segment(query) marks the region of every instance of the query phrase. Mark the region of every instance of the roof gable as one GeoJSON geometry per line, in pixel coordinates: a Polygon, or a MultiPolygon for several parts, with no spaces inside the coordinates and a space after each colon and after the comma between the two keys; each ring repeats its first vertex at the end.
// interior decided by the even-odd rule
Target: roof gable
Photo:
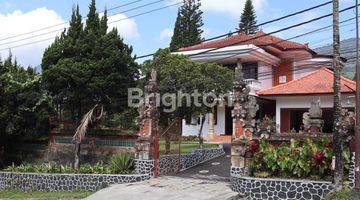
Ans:
{"type": "Polygon", "coordinates": [[[178,49],[181,51],[186,51],[202,49],[217,48],[234,45],[238,45],[251,44],[258,46],[272,46],[282,51],[293,50],[305,50],[313,52],[308,46],[307,44],[302,44],[282,39],[272,35],[268,35],[261,30],[252,35],[247,35],[241,31],[239,34],[234,35],[221,39],[213,41],[200,43],[200,44],[182,48],[178,49]]]}
{"type": "MultiPolygon", "coordinates": [[[[298,95],[321,94],[333,94],[333,81],[334,73],[330,70],[325,67],[323,67],[305,76],[295,80],[267,89],[257,91],[257,94],[261,96],[270,95],[298,95]]],[[[356,89],[356,82],[355,82],[342,76],[341,77],[340,83],[341,87],[341,93],[353,93],[356,89]]]]}

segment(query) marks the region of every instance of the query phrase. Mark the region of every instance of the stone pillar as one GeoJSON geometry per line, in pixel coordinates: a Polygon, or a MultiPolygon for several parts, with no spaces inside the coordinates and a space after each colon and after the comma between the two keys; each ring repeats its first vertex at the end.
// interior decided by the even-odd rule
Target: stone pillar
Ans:
{"type": "Polygon", "coordinates": [[[246,82],[244,81],[241,62],[239,62],[235,70],[235,81],[234,86],[233,105],[234,107],[232,111],[233,123],[232,145],[231,152],[231,165],[232,163],[231,174],[234,175],[242,175],[246,174],[246,150],[248,145],[251,141],[255,126],[256,126],[254,118],[258,109],[255,97],[249,95],[250,89],[246,82]]]}
{"type": "MultiPolygon", "coordinates": [[[[135,145],[136,151],[136,155],[137,163],[146,163],[147,167],[145,168],[149,169],[149,163],[153,163],[153,169],[154,176],[157,176],[157,165],[159,157],[159,129],[158,125],[159,121],[159,113],[157,109],[156,98],[156,94],[160,91],[156,81],[156,71],[151,71],[151,77],[148,84],[145,87],[145,99],[141,104],[139,108],[139,117],[140,125],[138,134],[138,138],[135,145]]],[[[149,170],[137,169],[137,171],[147,171],[149,170]]],[[[137,164],[137,167],[143,167],[142,164],[137,164]]]]}
{"type": "Polygon", "coordinates": [[[209,123],[208,134],[208,138],[210,141],[214,139],[215,133],[215,120],[214,113],[209,113],[209,123]]]}
{"type": "Polygon", "coordinates": [[[323,124],[324,126],[324,121],[322,117],[322,111],[320,105],[320,98],[319,100],[311,102],[311,106],[309,110],[309,120],[310,132],[313,133],[320,133],[322,132],[323,124]]]}

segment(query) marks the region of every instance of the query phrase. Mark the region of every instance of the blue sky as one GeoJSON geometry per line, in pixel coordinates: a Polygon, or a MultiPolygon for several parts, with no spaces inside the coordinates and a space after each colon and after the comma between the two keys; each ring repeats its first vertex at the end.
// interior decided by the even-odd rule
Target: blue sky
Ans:
{"type": "MultiPolygon", "coordinates": [[[[0,0],[0,23],[2,27],[0,31],[0,54],[6,58],[9,48],[33,42],[51,38],[58,34],[57,30],[61,29],[65,26],[60,26],[48,29],[31,34],[9,39],[5,38],[61,23],[68,21],[71,14],[72,5],[79,3],[82,15],[86,16],[90,0],[63,0],[59,1],[53,0],[0,0]],[[30,36],[39,34],[44,34],[34,38],[26,39],[30,36]],[[53,31],[47,35],[45,33],[53,31]]],[[[176,6],[127,20],[123,20],[111,25],[117,27],[127,43],[133,46],[134,51],[137,55],[141,55],[151,53],[155,51],[159,48],[166,47],[169,43],[176,16],[177,6],[176,6]]],[[[240,17],[245,0],[202,0],[202,5],[204,25],[204,37],[207,38],[232,31],[236,28],[240,17]]],[[[256,9],[258,22],[263,22],[269,20],[300,10],[328,1],[326,0],[270,0],[253,0],[256,9]]],[[[52,40],[36,43],[36,44],[13,48],[11,50],[21,64],[26,66],[30,65],[35,66],[40,64],[42,53],[52,40]]],[[[331,12],[332,7],[330,5],[275,23],[270,24],[262,27],[265,32],[273,31],[281,28],[317,17],[331,12]]],[[[134,15],[171,4],[181,0],[168,0],[149,6],[129,12],[118,14],[123,11],[138,6],[155,1],[156,0],[143,0],[138,3],[111,11],[109,14],[115,16],[110,21],[134,15]]],[[[332,33],[330,28],[327,31],[302,37],[292,41],[307,43],[312,47],[318,47],[330,43],[332,33]]],[[[277,34],[284,39],[331,24],[331,18],[327,18],[304,26],[277,34]]],[[[105,7],[110,8],[133,1],[134,0],[97,0],[97,6],[99,11],[103,10],[105,7]]],[[[351,21],[341,27],[342,39],[350,38],[355,36],[355,21],[351,21]]],[[[344,20],[355,16],[355,11],[351,10],[341,14],[341,19],[344,20]]],[[[345,8],[354,4],[355,0],[341,0],[341,8],[345,8]]]]}

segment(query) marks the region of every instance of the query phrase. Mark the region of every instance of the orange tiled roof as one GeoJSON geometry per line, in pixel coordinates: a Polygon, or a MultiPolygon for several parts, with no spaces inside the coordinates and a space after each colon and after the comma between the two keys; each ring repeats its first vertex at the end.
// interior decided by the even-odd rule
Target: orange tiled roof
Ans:
{"type": "Polygon", "coordinates": [[[183,51],[196,50],[200,49],[215,48],[223,47],[232,45],[241,44],[252,44],[258,46],[273,46],[283,51],[291,49],[302,49],[310,51],[312,51],[308,46],[307,44],[302,44],[281,39],[272,35],[267,35],[261,30],[252,35],[247,35],[242,32],[238,33],[240,34],[230,36],[226,38],[217,40],[216,41],[204,42],[203,43],[187,47],[181,48],[178,50],[183,51]]]}
{"type": "MultiPolygon", "coordinates": [[[[334,72],[324,67],[321,68],[305,76],[295,80],[267,89],[257,91],[258,96],[259,95],[297,95],[320,94],[329,94],[333,93],[333,78],[334,72]]],[[[356,89],[356,82],[341,76],[341,93],[353,93],[356,89]]]]}

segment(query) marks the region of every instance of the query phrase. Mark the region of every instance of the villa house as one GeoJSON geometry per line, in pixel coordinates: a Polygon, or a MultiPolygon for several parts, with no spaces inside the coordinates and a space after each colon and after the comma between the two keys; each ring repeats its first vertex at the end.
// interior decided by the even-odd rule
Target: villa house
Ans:
{"type": "MultiPolygon", "coordinates": [[[[233,69],[238,65],[242,64],[244,75],[250,86],[251,90],[250,94],[256,96],[259,105],[258,118],[261,119],[266,115],[276,118],[277,132],[287,133],[301,130],[303,113],[308,111],[312,101],[320,100],[320,105],[323,110],[324,126],[323,132],[331,132],[332,122],[333,92],[333,82],[332,57],[327,55],[321,55],[312,50],[307,44],[302,44],[281,39],[272,35],[268,35],[262,31],[259,31],[252,35],[246,35],[241,33],[214,41],[206,42],[197,45],[181,48],[177,54],[181,54],[188,55],[193,61],[210,62],[216,62],[226,67],[233,69]]],[[[229,141],[232,134],[233,125],[232,121],[231,112],[232,108],[227,106],[218,106],[213,112],[207,115],[203,130],[203,135],[209,140],[220,140],[224,139],[229,141]]],[[[342,106],[350,109],[354,109],[355,101],[354,92],[356,88],[355,82],[344,77],[341,77],[341,100],[342,106]]],[[[190,120],[183,120],[182,129],[183,135],[196,135],[200,127],[198,119],[195,117],[190,120]]],[[[342,59],[341,64],[345,65],[346,60],[342,59]]]]}

